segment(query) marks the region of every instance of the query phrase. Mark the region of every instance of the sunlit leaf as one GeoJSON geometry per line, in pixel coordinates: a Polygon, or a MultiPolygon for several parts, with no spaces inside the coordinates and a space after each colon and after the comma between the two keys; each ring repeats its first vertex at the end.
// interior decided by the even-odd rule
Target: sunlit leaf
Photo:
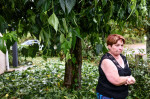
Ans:
{"type": "Polygon", "coordinates": [[[76,4],[76,0],[65,0],[66,6],[68,13],[69,14],[72,9],[75,5],[76,4]]]}
{"type": "Polygon", "coordinates": [[[75,48],[76,40],[77,35],[76,34],[76,30],[71,29],[72,35],[72,44],[73,50],[75,48]]]}
{"type": "Polygon", "coordinates": [[[60,38],[60,43],[63,43],[65,40],[64,34],[61,33],[60,38]]]}
{"type": "Polygon", "coordinates": [[[40,36],[43,41],[44,41],[44,36],[45,32],[43,28],[42,28],[40,32],[40,36]]]}
{"type": "Polygon", "coordinates": [[[23,24],[21,24],[21,20],[20,19],[18,26],[18,32],[21,33],[23,29],[23,24]]]}
{"type": "Polygon", "coordinates": [[[65,18],[62,19],[65,32],[68,33],[68,29],[65,18]]]}
{"type": "Polygon", "coordinates": [[[4,53],[6,53],[6,46],[4,44],[4,40],[1,36],[0,38],[0,50],[4,53]]]}
{"type": "Polygon", "coordinates": [[[5,97],[7,98],[9,95],[10,94],[6,94],[5,97]]]}
{"type": "Polygon", "coordinates": [[[65,99],[70,99],[66,96],[64,96],[65,99]]]}
{"type": "Polygon", "coordinates": [[[69,52],[67,52],[66,56],[66,60],[72,59],[71,58],[71,56],[69,52]]]}
{"type": "Polygon", "coordinates": [[[65,0],[59,0],[59,2],[61,6],[61,7],[65,13],[65,0]]]}
{"type": "Polygon", "coordinates": [[[80,38],[81,40],[82,38],[80,34],[80,29],[78,28],[75,29],[76,36],[80,38]]]}
{"type": "Polygon", "coordinates": [[[72,38],[72,32],[69,32],[68,35],[68,37],[72,38]]]}
{"type": "Polygon", "coordinates": [[[114,11],[114,3],[115,2],[111,1],[110,12],[109,18],[110,17],[113,15],[114,11]]]}
{"type": "Polygon", "coordinates": [[[59,22],[59,21],[56,15],[55,14],[54,12],[49,18],[48,21],[51,26],[53,26],[53,27],[57,33],[59,22]]]}

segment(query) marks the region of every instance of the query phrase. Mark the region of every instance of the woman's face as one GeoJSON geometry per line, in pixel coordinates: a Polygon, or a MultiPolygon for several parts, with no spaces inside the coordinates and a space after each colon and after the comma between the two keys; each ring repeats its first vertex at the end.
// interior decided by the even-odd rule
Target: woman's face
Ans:
{"type": "Polygon", "coordinates": [[[108,46],[109,52],[115,55],[120,55],[122,53],[124,44],[122,40],[118,40],[118,42],[117,43],[112,45],[113,46],[109,45],[108,46]]]}

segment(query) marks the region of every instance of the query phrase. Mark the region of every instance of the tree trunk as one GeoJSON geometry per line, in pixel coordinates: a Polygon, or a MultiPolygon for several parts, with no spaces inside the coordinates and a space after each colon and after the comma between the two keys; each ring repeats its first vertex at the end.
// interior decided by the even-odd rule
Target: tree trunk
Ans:
{"type": "Polygon", "coordinates": [[[65,70],[64,83],[65,87],[70,88],[70,87],[72,83],[72,76],[73,78],[72,71],[72,60],[70,58],[65,64],[65,70]]]}
{"type": "Polygon", "coordinates": [[[146,48],[146,52],[149,56],[150,54],[150,26],[147,26],[147,30],[146,37],[147,35],[146,48]]]}
{"type": "Polygon", "coordinates": [[[71,52],[72,59],[70,59],[66,62],[65,67],[65,71],[64,84],[67,88],[76,89],[80,89],[81,87],[81,75],[82,59],[82,50],[81,39],[77,37],[76,42],[75,49],[72,51],[71,52]],[[75,58],[75,63],[72,62],[73,58],[75,58]]]}

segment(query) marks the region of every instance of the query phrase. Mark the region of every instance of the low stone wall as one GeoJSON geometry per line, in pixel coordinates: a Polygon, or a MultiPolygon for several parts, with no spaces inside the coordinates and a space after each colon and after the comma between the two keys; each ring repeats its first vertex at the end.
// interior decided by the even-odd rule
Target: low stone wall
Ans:
{"type": "MultiPolygon", "coordinates": [[[[0,74],[4,73],[4,72],[6,69],[6,60],[5,55],[1,50],[0,52],[0,74]]],[[[1,34],[0,32],[0,36],[3,36],[1,34]]]]}

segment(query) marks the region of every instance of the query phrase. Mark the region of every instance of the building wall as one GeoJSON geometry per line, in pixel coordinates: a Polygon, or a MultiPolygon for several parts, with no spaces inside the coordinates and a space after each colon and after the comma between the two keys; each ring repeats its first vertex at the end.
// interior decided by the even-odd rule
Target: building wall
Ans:
{"type": "Polygon", "coordinates": [[[1,51],[0,52],[0,74],[5,73],[3,72],[7,69],[6,68],[5,55],[2,51],[1,51]]]}
{"type": "MultiPolygon", "coordinates": [[[[1,50],[0,53],[0,74],[4,73],[4,72],[6,69],[6,61],[5,58],[6,60],[5,55],[1,50]]],[[[0,32],[0,36],[3,36],[1,34],[0,32]]]]}

